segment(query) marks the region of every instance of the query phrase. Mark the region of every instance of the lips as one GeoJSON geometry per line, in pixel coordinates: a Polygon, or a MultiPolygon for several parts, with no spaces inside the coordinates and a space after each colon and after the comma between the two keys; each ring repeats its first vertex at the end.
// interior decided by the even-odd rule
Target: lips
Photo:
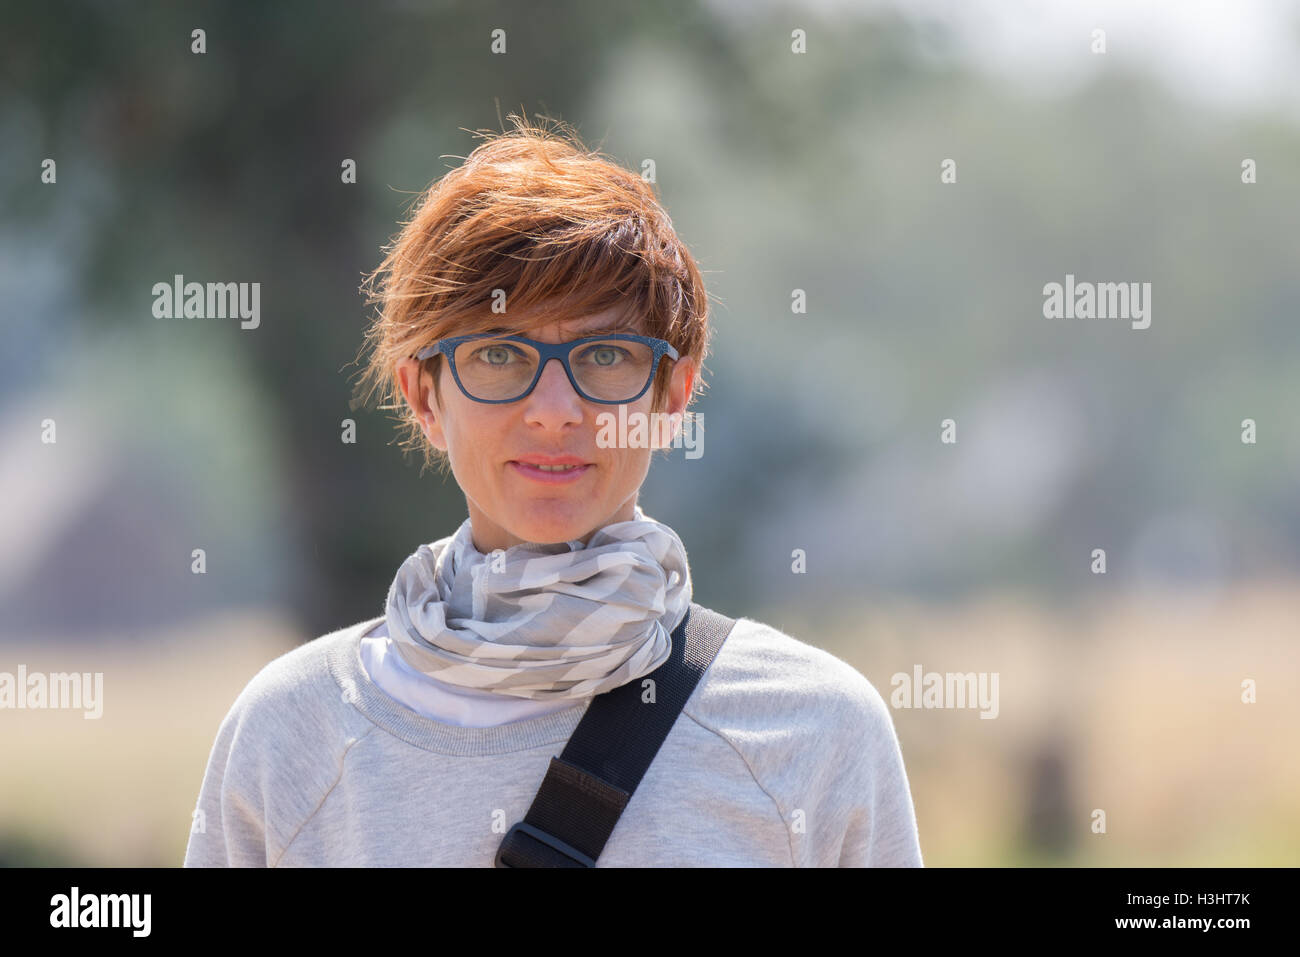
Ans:
{"type": "Polygon", "coordinates": [[[579,481],[581,477],[590,471],[595,466],[577,460],[572,462],[542,463],[572,466],[566,468],[544,469],[528,461],[512,460],[506,465],[517,474],[532,481],[550,485],[566,484],[579,481]]]}
{"type": "Polygon", "coordinates": [[[539,454],[530,454],[516,458],[513,462],[528,465],[546,465],[551,466],[568,465],[581,466],[591,464],[578,456],[571,455],[551,456],[539,454]]]}

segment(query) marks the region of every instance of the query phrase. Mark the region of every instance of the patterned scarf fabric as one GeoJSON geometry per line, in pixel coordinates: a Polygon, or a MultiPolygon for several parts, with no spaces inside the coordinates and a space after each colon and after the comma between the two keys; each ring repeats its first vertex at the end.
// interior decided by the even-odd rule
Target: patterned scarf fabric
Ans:
{"type": "Polygon", "coordinates": [[[673,529],[647,516],[638,505],[633,519],[599,528],[584,547],[579,540],[552,544],[525,543],[484,555],[474,548],[469,518],[451,536],[420,547],[402,564],[389,591],[386,606],[387,629],[400,656],[415,669],[439,681],[463,687],[534,699],[579,699],[611,690],[658,668],[671,653],[671,634],[685,615],[693,594],[685,547],[673,529]]]}

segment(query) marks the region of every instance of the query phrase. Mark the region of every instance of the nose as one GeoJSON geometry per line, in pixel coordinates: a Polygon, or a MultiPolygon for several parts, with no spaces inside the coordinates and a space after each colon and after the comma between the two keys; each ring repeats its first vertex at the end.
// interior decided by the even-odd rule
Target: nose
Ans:
{"type": "Polygon", "coordinates": [[[547,361],[533,390],[524,400],[526,416],[553,426],[570,421],[580,421],[583,415],[582,398],[574,389],[560,360],[554,358],[547,361]]]}

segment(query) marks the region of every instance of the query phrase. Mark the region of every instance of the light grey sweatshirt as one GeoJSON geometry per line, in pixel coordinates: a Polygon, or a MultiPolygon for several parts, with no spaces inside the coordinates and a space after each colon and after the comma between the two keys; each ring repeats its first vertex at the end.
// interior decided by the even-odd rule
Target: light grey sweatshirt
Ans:
{"type": "MultiPolygon", "coordinates": [[[[504,833],[526,813],[553,757],[560,754],[591,699],[558,712],[491,727],[463,727],[426,718],[390,698],[370,680],[360,661],[359,639],[381,620],[377,617],[315,639],[268,663],[241,692],[220,726],[204,774],[184,866],[491,866],[504,833]]],[[[848,663],[762,623],[741,617],[693,693],[631,799],[596,864],[600,867],[729,867],[922,866],[915,816],[903,760],[889,710],[874,686],[848,663]]]]}

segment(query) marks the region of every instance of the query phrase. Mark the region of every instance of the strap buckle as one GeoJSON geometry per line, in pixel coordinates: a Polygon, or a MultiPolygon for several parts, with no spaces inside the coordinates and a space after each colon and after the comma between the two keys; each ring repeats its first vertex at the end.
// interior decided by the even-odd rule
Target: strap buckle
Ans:
{"type": "Polygon", "coordinates": [[[519,847],[530,839],[550,849],[541,853],[552,858],[554,862],[551,866],[568,867],[595,867],[596,863],[594,859],[551,834],[521,820],[513,826],[499,845],[495,859],[495,867],[506,868],[515,866],[505,862],[506,855],[514,851],[535,857],[540,849],[519,847]],[[554,857],[555,852],[569,860],[554,857]]]}

